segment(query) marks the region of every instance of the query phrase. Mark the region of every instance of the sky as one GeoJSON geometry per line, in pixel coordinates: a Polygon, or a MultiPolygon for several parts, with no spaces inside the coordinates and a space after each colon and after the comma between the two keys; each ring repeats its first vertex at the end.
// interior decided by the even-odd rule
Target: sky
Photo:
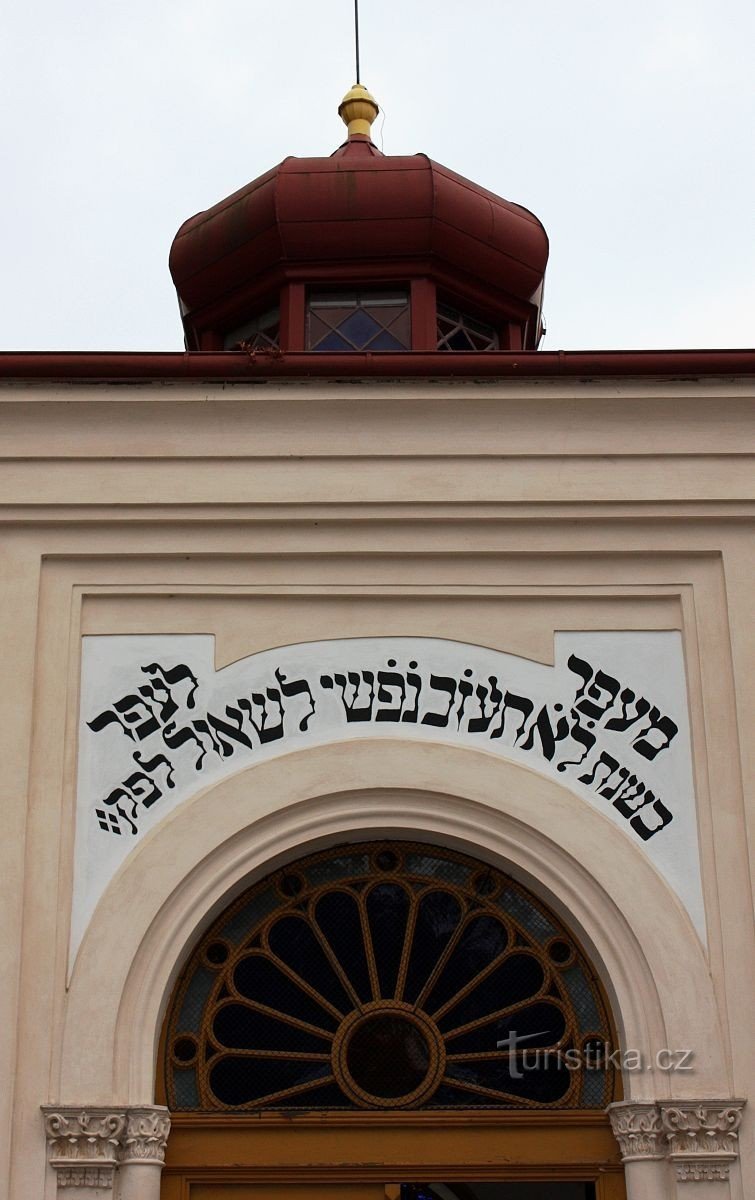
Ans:
{"type": "MultiPolygon", "coordinates": [[[[540,216],[552,247],[545,287],[546,350],[755,346],[755,4],[750,0],[455,0],[360,0],[362,78],[382,107],[372,135],[387,154],[421,152],[540,216]]],[[[0,162],[4,178],[0,199],[0,350],[181,350],[182,332],[166,259],[178,226],[290,155],[328,155],[345,137],[336,106],[354,81],[353,0],[127,0],[6,0],[0,35],[0,162]]]]}

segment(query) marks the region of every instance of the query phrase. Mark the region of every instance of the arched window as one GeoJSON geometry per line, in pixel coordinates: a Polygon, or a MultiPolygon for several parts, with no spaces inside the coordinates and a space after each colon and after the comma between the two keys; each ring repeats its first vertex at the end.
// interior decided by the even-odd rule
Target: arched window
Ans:
{"type": "Polygon", "coordinates": [[[453,851],[414,842],[389,841],[340,846],[306,857],[254,885],[215,921],[196,947],[176,987],[167,1021],[164,1068],[168,1104],[173,1110],[243,1112],[277,1109],[504,1109],[603,1108],[613,1097],[614,1079],[605,1062],[612,1040],[608,1008],[583,952],[555,915],[521,885],[493,867],[453,851]]]}

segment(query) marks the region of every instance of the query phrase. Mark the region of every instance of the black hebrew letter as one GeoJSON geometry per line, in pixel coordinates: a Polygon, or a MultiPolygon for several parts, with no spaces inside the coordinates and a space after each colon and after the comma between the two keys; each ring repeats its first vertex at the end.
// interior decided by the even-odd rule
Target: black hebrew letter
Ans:
{"type": "Polygon", "coordinates": [[[171,686],[187,679],[191,681],[191,686],[188,692],[186,703],[187,708],[194,708],[195,704],[194,696],[198,686],[197,679],[186,664],[180,664],[167,670],[157,663],[153,663],[142,668],[143,672],[152,676],[160,674],[167,685],[171,686]]]}
{"type": "Polygon", "coordinates": [[[457,682],[450,677],[437,676],[431,673],[430,680],[430,687],[448,694],[448,703],[445,713],[426,713],[422,719],[422,724],[441,728],[447,727],[457,688],[457,682]]]}
{"type": "Polygon", "coordinates": [[[578,781],[590,786],[594,786],[596,781],[599,769],[604,766],[607,770],[605,775],[599,782],[601,785],[606,783],[619,767],[618,761],[606,752],[602,751],[593,765],[592,773],[583,775],[578,777],[578,781]]]}
{"type": "Polygon", "coordinates": [[[134,734],[141,741],[161,728],[153,710],[143,697],[135,694],[130,694],[116,701],[110,710],[106,710],[87,724],[95,732],[99,732],[109,724],[117,722],[126,734],[134,741],[134,734]]]}
{"type": "Polygon", "coordinates": [[[535,734],[539,737],[543,755],[547,760],[552,760],[555,753],[556,742],[564,739],[569,733],[568,721],[563,717],[557,719],[555,732],[552,726],[547,707],[543,706],[538,715],[529,728],[527,740],[520,746],[524,750],[533,750],[535,743],[535,734]]]}
{"type": "Polygon", "coordinates": [[[457,728],[461,730],[461,725],[467,700],[472,695],[474,690],[473,686],[469,680],[473,673],[471,669],[467,668],[464,672],[464,677],[458,681],[458,689],[461,698],[456,711],[457,723],[457,728]]]}
{"type": "Polygon", "coordinates": [[[299,723],[299,731],[306,732],[308,724],[315,711],[315,701],[309,683],[303,679],[298,680],[288,683],[284,674],[277,669],[274,673],[284,697],[288,698],[305,694],[309,697],[310,709],[301,719],[299,723]]]}
{"type": "Polygon", "coordinates": [[[574,702],[574,707],[587,716],[599,721],[613,705],[619,692],[620,686],[619,681],[598,669],[594,680],[587,689],[586,694],[574,702]]]}
{"type": "MultiPolygon", "coordinates": [[[[393,670],[382,670],[377,673],[378,688],[377,693],[377,702],[390,706],[376,711],[375,720],[379,722],[396,722],[400,721],[404,703],[406,698],[406,680],[403,674],[393,670]]],[[[388,659],[388,667],[395,667],[397,662],[393,659],[388,659]]]]}
{"type": "Polygon", "coordinates": [[[135,772],[123,781],[123,787],[129,789],[134,800],[134,813],[138,802],[146,808],[150,807],[163,795],[152,778],[142,772],[135,772]]]}
{"type": "Polygon", "coordinates": [[[613,800],[613,805],[625,818],[629,819],[646,803],[655,798],[652,792],[647,791],[645,784],[638,780],[636,776],[630,775],[613,800]]]}
{"type": "Polygon", "coordinates": [[[157,754],[148,761],[143,758],[140,751],[136,750],[133,755],[134,760],[141,766],[144,771],[153,774],[161,766],[165,766],[167,769],[165,780],[166,786],[170,789],[175,788],[174,777],[174,769],[168,758],[162,754],[157,754]]]}
{"type": "Polygon", "coordinates": [[[323,674],[320,678],[321,686],[328,689],[333,689],[334,683],[341,689],[341,698],[348,723],[357,722],[364,722],[372,720],[375,695],[374,683],[375,679],[374,673],[370,671],[348,672],[348,677],[336,672],[333,676],[323,674]],[[357,705],[363,681],[367,686],[367,699],[362,705],[357,705]],[[347,701],[347,690],[350,685],[354,689],[351,699],[347,701]]]}
{"type": "MultiPolygon", "coordinates": [[[[243,719],[242,713],[239,708],[227,705],[225,710],[226,714],[236,724],[230,724],[211,713],[207,713],[206,720],[196,719],[191,723],[197,731],[207,733],[217,753],[222,757],[230,757],[236,749],[234,742],[252,750],[253,745],[248,735],[241,730],[243,719]]],[[[244,701],[240,700],[238,705],[243,706],[244,701]]]]}
{"type": "Polygon", "coordinates": [[[282,703],[281,692],[275,688],[266,688],[264,693],[252,693],[251,698],[252,703],[245,699],[241,699],[237,701],[239,708],[246,712],[249,720],[257,732],[261,744],[267,744],[280,739],[284,736],[284,720],[285,710],[282,703]],[[257,706],[262,710],[258,725],[253,712],[252,704],[257,706]],[[277,717],[277,724],[269,723],[272,717],[277,717]],[[275,712],[270,709],[269,704],[275,706],[275,712]]]}
{"type": "Polygon", "coordinates": [[[608,799],[613,799],[619,790],[627,783],[630,787],[637,783],[636,777],[630,774],[627,768],[620,766],[616,773],[619,777],[618,782],[614,784],[609,780],[604,781],[604,785],[597,790],[599,795],[608,799]]]}
{"type": "Polygon", "coordinates": [[[562,772],[572,765],[582,765],[595,745],[596,736],[581,724],[581,715],[576,710],[572,710],[570,716],[573,722],[570,731],[571,739],[584,747],[583,752],[578,760],[562,760],[557,765],[557,771],[562,772]]]}
{"type": "Polygon", "coordinates": [[[178,706],[173,699],[172,694],[167,686],[155,680],[152,685],[143,685],[138,688],[139,693],[154,704],[159,710],[159,721],[164,724],[172,718],[178,710],[178,706]]]}
{"type": "Polygon", "coordinates": [[[420,675],[416,673],[417,661],[410,661],[409,666],[409,670],[406,675],[407,687],[415,689],[414,696],[413,706],[402,713],[402,723],[417,723],[419,708],[419,701],[422,688],[422,683],[420,675]]]}
{"type": "Polygon", "coordinates": [[[95,733],[99,733],[110,724],[117,723],[124,733],[133,740],[133,732],[125,725],[116,712],[111,709],[107,709],[100,713],[91,721],[87,722],[87,726],[95,733]]]}
{"type": "Polygon", "coordinates": [[[673,820],[673,815],[659,799],[654,799],[652,803],[647,803],[630,821],[630,826],[645,842],[667,826],[673,820]]]}
{"type": "Polygon", "coordinates": [[[522,719],[516,731],[513,741],[514,746],[524,732],[526,724],[534,709],[534,703],[526,697],[519,696],[506,690],[503,699],[503,705],[501,711],[501,722],[491,734],[491,738],[502,738],[506,725],[506,718],[508,710],[512,709],[522,714],[522,719]]]}
{"type": "Polygon", "coordinates": [[[123,832],[120,826],[120,820],[124,821],[130,828],[132,835],[137,833],[137,827],[133,819],[136,807],[132,797],[121,787],[113,790],[101,803],[110,807],[113,811],[106,811],[100,808],[95,809],[95,814],[101,829],[106,832],[111,832],[120,836],[123,832]],[[131,807],[131,817],[120,804],[121,799],[125,800],[131,807]]]}
{"type": "Polygon", "coordinates": [[[590,664],[583,660],[572,654],[567,661],[567,665],[568,669],[582,678],[583,682],[582,687],[575,693],[575,701],[581,697],[593,676],[593,669],[590,664]]]}
{"type": "Polygon", "coordinates": [[[488,677],[489,689],[480,683],[475,690],[481,716],[468,719],[467,728],[469,733],[487,732],[494,717],[499,713],[503,695],[498,686],[498,681],[495,676],[488,677]],[[490,709],[487,711],[487,702],[490,697],[490,709]]]}
{"type": "Polygon", "coordinates": [[[649,712],[650,704],[644,697],[636,698],[634,691],[627,688],[622,690],[619,698],[622,710],[621,717],[613,717],[605,723],[604,728],[624,732],[649,712]],[[634,712],[630,715],[629,704],[634,704],[634,712]]]}
{"type": "Polygon", "coordinates": [[[193,741],[199,748],[199,755],[194,765],[197,771],[201,771],[207,752],[205,744],[199,737],[195,730],[188,726],[177,729],[174,721],[165,726],[162,732],[163,741],[170,749],[178,749],[188,741],[193,741]]]}
{"type": "Polygon", "coordinates": [[[652,707],[650,714],[651,724],[641,732],[632,744],[636,752],[649,760],[653,759],[662,751],[668,747],[678,732],[678,726],[671,718],[661,715],[657,707],[652,707]],[[660,735],[661,743],[657,744],[649,740],[650,736],[656,733],[660,735]]]}

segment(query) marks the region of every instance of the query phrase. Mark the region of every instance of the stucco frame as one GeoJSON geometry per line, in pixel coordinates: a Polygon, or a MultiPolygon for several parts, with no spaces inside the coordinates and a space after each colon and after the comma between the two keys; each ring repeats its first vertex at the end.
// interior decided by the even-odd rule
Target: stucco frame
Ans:
{"type": "MultiPolygon", "coordinates": [[[[231,589],[237,596],[247,569],[244,558],[192,557],[185,562],[164,557],[165,535],[162,531],[155,541],[160,554],[151,565],[136,550],[144,547],[143,534],[119,536],[117,540],[128,553],[116,565],[110,556],[91,555],[73,556],[70,535],[65,536],[66,554],[45,557],[41,564],[37,660],[45,663],[46,690],[40,694],[36,708],[35,769],[34,793],[40,808],[32,811],[31,844],[44,849],[44,859],[30,861],[34,868],[29,884],[51,866],[50,857],[56,846],[50,839],[48,794],[58,792],[62,770],[67,796],[62,813],[73,801],[73,781],[75,774],[75,728],[77,713],[79,639],[84,597],[110,596],[128,620],[135,601],[147,595],[170,596],[186,590],[198,597],[231,589]],[[162,582],[155,586],[157,571],[162,582]]],[[[571,541],[571,554],[562,554],[555,560],[535,552],[510,558],[496,556],[508,578],[513,570],[520,585],[489,583],[486,590],[501,597],[512,594],[549,596],[557,609],[560,596],[590,597],[631,595],[641,606],[662,595],[669,601],[674,597],[679,600],[693,703],[693,723],[701,830],[709,829],[712,817],[707,784],[711,744],[702,725],[702,709],[696,697],[708,695],[712,680],[700,675],[699,655],[702,649],[702,664],[711,663],[711,640],[718,644],[716,687],[720,685],[726,634],[720,623],[723,582],[717,555],[675,553],[662,570],[652,554],[615,555],[604,547],[581,561],[571,556],[587,532],[584,524],[571,541]],[[545,583],[543,569],[548,569],[549,583],[545,583]],[[618,580],[614,571],[621,564],[618,580]],[[689,583],[670,582],[685,578],[689,583]],[[699,647],[700,637],[708,646],[699,647]]],[[[57,996],[54,1003],[56,1013],[50,1097],[92,1104],[95,1098],[82,1092],[76,1070],[66,1075],[61,1066],[71,996],[57,996]]],[[[286,555],[280,562],[298,581],[282,588],[271,581],[261,590],[285,600],[285,594],[314,594],[305,581],[307,567],[297,555],[286,555]]],[[[713,922],[710,954],[714,962],[719,957],[717,895],[710,885],[714,869],[711,843],[703,844],[703,870],[708,879],[706,899],[713,922]]],[[[724,1039],[717,1057],[716,1086],[704,1089],[698,1078],[695,1091],[723,1098],[730,1094],[728,1055],[724,1039]]],[[[461,589],[450,581],[469,566],[469,558],[450,562],[449,580],[430,589],[439,597],[479,594],[480,585],[461,589]]],[[[379,592],[407,604],[413,588],[388,582],[375,590],[356,582],[345,589],[353,596],[379,592]]],[[[61,898],[69,893],[68,849],[70,834],[63,820],[59,848],[61,898]]],[[[59,910],[56,954],[60,971],[65,971],[67,918],[65,910],[59,910]]],[[[693,986],[686,995],[677,997],[682,1017],[686,1006],[699,1011],[693,986]]],[[[335,582],[316,588],[322,596],[338,595],[344,585],[335,582]]],[[[229,551],[236,541],[236,531],[225,531],[222,540],[229,551]]],[[[328,794],[329,781],[324,779],[311,796],[328,794]]],[[[125,1103],[129,1093],[111,1092],[111,1102],[125,1103]]],[[[112,930],[111,935],[123,952],[122,930],[112,930]]],[[[726,756],[720,743],[714,753],[721,766],[726,756]]],[[[406,786],[406,782],[394,777],[389,786],[406,786]]],[[[102,1028],[98,1003],[94,1028],[102,1028]]],[[[16,1160],[23,1176],[32,1168],[16,1160]]],[[[442,773],[437,785],[442,792],[445,786],[442,773]]],[[[703,952],[697,942],[697,961],[703,952]]],[[[353,578],[353,563],[347,573],[353,578]]]]}
{"type": "Polygon", "coordinates": [[[654,1068],[624,1075],[625,1096],[633,1102],[692,1099],[720,1095],[723,1042],[704,952],[685,912],[662,879],[635,846],[599,812],[586,819],[579,797],[534,772],[480,751],[401,741],[377,744],[367,739],[296,752],[245,770],[185,803],[140,843],[103,896],[82,946],[66,1004],[60,1086],[62,1095],[88,1097],[90,1103],[149,1104],[154,1098],[155,1055],[163,1014],[175,976],[199,930],[245,885],[278,863],[319,845],[376,834],[420,836],[463,848],[506,868],[552,904],[584,940],[611,998],[623,1045],[651,1055],[661,1048],[695,1049],[695,1072],[673,1076],[654,1068]],[[678,988],[680,974],[688,977],[696,1000],[692,1009],[678,988]],[[614,870],[618,858],[627,864],[624,873],[614,870]],[[99,1028],[95,1045],[89,1031],[99,1028]]]}

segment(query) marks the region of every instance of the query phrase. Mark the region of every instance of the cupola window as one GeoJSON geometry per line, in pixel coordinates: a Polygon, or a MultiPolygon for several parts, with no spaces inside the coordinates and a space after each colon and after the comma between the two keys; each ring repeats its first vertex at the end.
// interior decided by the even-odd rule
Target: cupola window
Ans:
{"type": "Polygon", "coordinates": [[[224,349],[231,350],[242,348],[246,350],[275,350],[280,348],[280,308],[275,307],[248,321],[225,334],[224,339],[224,349]]]}
{"type": "Polygon", "coordinates": [[[361,290],[326,292],[311,292],[308,298],[306,340],[307,349],[318,352],[401,352],[411,349],[411,327],[408,291],[401,289],[381,290],[361,290]]]}
{"type": "Polygon", "coordinates": [[[482,351],[499,349],[499,338],[494,328],[451,307],[439,304],[437,310],[437,350],[442,351],[482,351]]]}

